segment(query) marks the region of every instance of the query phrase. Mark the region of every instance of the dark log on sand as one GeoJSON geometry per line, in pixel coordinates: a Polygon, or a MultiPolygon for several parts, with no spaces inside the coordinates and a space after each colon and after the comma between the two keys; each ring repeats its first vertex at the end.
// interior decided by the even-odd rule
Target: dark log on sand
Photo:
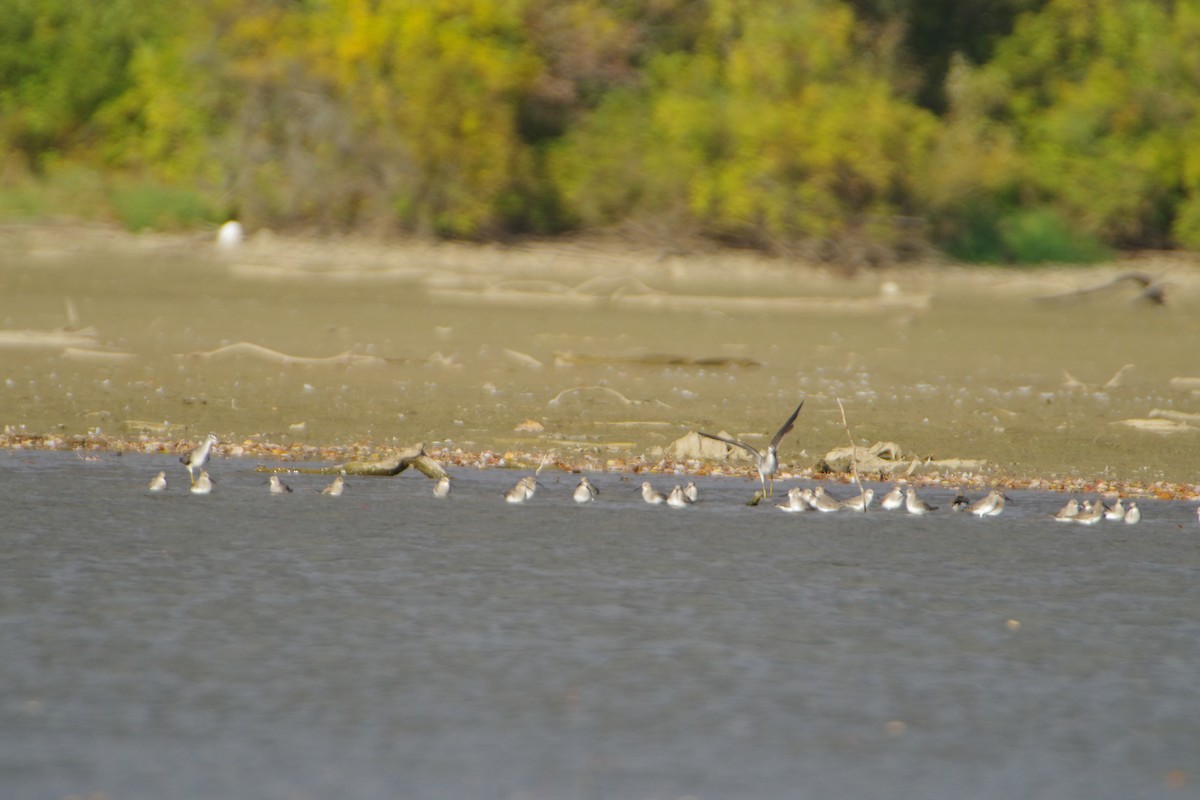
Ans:
{"type": "Polygon", "coordinates": [[[439,463],[424,452],[423,443],[420,443],[386,459],[366,461],[348,461],[343,464],[320,467],[302,467],[279,465],[259,465],[255,471],[269,473],[340,474],[363,476],[392,477],[412,467],[434,481],[448,474],[439,463]]]}

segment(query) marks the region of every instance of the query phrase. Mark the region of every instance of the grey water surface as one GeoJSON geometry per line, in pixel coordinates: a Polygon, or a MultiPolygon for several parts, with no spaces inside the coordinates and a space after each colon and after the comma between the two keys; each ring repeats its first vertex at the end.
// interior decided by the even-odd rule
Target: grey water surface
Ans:
{"type": "Polygon", "coordinates": [[[101,796],[108,798],[720,799],[727,798],[1184,798],[1200,794],[1200,538],[1194,503],[1144,501],[1142,524],[1063,525],[1049,518],[1065,497],[1021,491],[1001,517],[981,520],[948,511],[949,492],[923,492],[941,510],[923,519],[893,512],[792,515],[744,505],[756,483],[738,479],[701,479],[702,503],[682,511],[645,505],[635,490],[644,476],[593,475],[601,499],[579,508],[569,498],[576,476],[543,472],[539,493],[527,506],[507,506],[500,497],[520,472],[459,470],[451,498],[436,501],[422,476],[353,479],[340,499],[318,494],[328,476],[288,475],[295,494],[270,497],[253,461],[216,459],[209,467],[218,485],[212,496],[188,495],[185,470],[170,456],[103,456],[92,463],[70,453],[0,452],[0,797],[16,800],[101,796]],[[160,468],[173,483],[164,494],[143,488],[160,468]]]}

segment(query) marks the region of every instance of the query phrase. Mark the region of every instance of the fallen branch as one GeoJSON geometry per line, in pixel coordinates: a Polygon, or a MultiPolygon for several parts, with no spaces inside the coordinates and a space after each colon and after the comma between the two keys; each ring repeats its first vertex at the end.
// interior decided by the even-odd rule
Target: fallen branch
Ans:
{"type": "Polygon", "coordinates": [[[1125,272],[1101,284],[1034,298],[1038,302],[1057,302],[1077,299],[1103,291],[1115,288],[1126,282],[1131,282],[1141,287],[1140,292],[1132,299],[1137,300],[1143,299],[1158,305],[1163,305],[1165,301],[1165,285],[1159,282],[1152,276],[1142,272],[1125,272]]]}
{"type": "Polygon", "coordinates": [[[176,356],[182,358],[196,358],[205,360],[231,356],[248,356],[283,365],[377,365],[385,363],[383,359],[373,356],[357,354],[347,351],[330,357],[306,357],[287,354],[255,343],[242,341],[220,347],[210,351],[198,351],[176,356]]]}
{"type": "MultiPolygon", "coordinates": [[[[856,450],[846,417],[843,404],[839,396],[836,400],[840,411],[844,429],[847,435],[850,447],[851,465],[853,480],[858,489],[861,497],[863,490],[858,472],[857,463],[856,450]]],[[[866,511],[866,504],[864,503],[863,511],[866,511]]]]}
{"type": "Polygon", "coordinates": [[[444,468],[435,460],[425,453],[422,442],[387,459],[366,461],[348,461],[343,464],[318,467],[301,467],[277,465],[258,465],[256,472],[267,473],[340,474],[362,476],[387,477],[395,476],[410,467],[415,469],[431,479],[437,480],[448,475],[444,468]]]}

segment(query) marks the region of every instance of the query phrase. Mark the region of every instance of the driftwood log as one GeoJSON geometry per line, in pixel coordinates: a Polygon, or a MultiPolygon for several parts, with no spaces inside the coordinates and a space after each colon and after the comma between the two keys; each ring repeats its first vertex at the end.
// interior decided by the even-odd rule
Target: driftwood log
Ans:
{"type": "Polygon", "coordinates": [[[342,464],[319,467],[304,467],[277,465],[259,465],[255,471],[267,473],[340,474],[362,476],[392,477],[411,467],[433,480],[437,480],[448,475],[444,468],[435,460],[425,453],[422,442],[385,459],[362,461],[349,461],[342,464]]]}

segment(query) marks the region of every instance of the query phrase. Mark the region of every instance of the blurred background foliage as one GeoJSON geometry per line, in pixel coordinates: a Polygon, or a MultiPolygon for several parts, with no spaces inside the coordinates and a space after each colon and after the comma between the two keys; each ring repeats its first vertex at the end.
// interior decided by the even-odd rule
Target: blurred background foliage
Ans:
{"type": "Polygon", "coordinates": [[[187,228],[236,216],[248,225],[489,239],[619,227],[663,238],[696,237],[776,252],[843,260],[892,260],[938,248],[962,259],[983,262],[1092,261],[1119,249],[1200,246],[1200,2],[1164,0],[214,0],[7,0],[0,26],[0,215],[75,216],[115,220],[131,228],[187,228]]]}

